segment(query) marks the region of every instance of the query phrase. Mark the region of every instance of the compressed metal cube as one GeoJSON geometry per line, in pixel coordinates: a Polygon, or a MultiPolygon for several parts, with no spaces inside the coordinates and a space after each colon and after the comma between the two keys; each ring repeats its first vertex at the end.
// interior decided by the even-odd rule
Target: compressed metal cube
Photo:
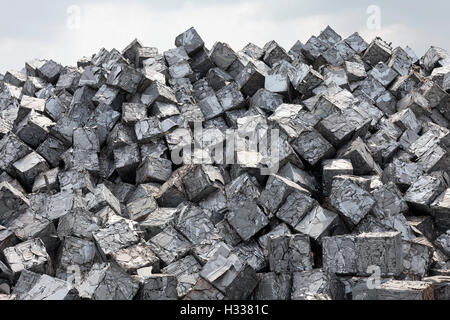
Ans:
{"type": "Polygon", "coordinates": [[[324,236],[329,236],[333,229],[339,225],[339,217],[336,213],[329,210],[325,209],[318,205],[317,204],[295,227],[295,229],[303,234],[307,235],[311,238],[317,241],[321,241],[324,236]]]}
{"type": "Polygon", "coordinates": [[[100,144],[96,129],[88,127],[84,127],[82,128],[78,128],[74,130],[73,135],[73,145],[74,149],[89,151],[100,152],[100,144]]]}
{"type": "Polygon", "coordinates": [[[169,265],[161,270],[162,273],[176,276],[177,280],[177,294],[178,298],[182,298],[188,294],[194,287],[200,279],[199,271],[203,268],[192,255],[189,255],[184,258],[177,261],[169,265]]]}
{"type": "Polygon", "coordinates": [[[3,250],[6,261],[14,274],[20,274],[24,270],[32,271],[37,273],[50,274],[52,273],[52,264],[51,260],[41,239],[38,238],[29,240],[3,250]]]}
{"type": "Polygon", "coordinates": [[[242,94],[239,90],[238,85],[234,82],[233,82],[223,87],[217,91],[216,95],[220,103],[225,111],[242,107],[245,102],[242,94]]]}
{"type": "Polygon", "coordinates": [[[206,75],[210,69],[214,68],[215,66],[211,59],[209,55],[209,51],[205,48],[203,47],[196,53],[192,56],[192,61],[191,59],[190,65],[192,69],[196,74],[195,79],[198,79],[198,75],[202,77],[206,75]]]}
{"type": "Polygon", "coordinates": [[[51,277],[47,275],[34,275],[36,281],[30,282],[31,286],[27,287],[27,292],[22,293],[16,300],[77,300],[79,299],[77,290],[73,286],[73,285],[63,280],[51,277]]]}
{"type": "Polygon", "coordinates": [[[267,261],[268,261],[268,245],[269,237],[273,236],[290,235],[291,233],[290,229],[289,228],[286,224],[282,223],[275,227],[269,232],[263,235],[258,238],[258,243],[262,249],[267,261]]]}
{"type": "Polygon", "coordinates": [[[114,161],[115,170],[116,169],[120,176],[125,177],[133,174],[141,161],[139,146],[135,144],[128,145],[121,147],[113,149],[114,161]]]}
{"type": "Polygon", "coordinates": [[[117,87],[131,94],[135,93],[142,78],[142,74],[133,68],[127,65],[123,64],[117,64],[113,66],[113,67],[107,79],[106,84],[117,87]]]}
{"type": "Polygon", "coordinates": [[[220,90],[222,88],[234,79],[229,74],[221,69],[216,67],[217,68],[211,68],[208,72],[206,76],[209,85],[216,91],[220,90]]]}
{"type": "Polygon", "coordinates": [[[334,177],[338,175],[353,175],[353,168],[352,164],[349,160],[345,159],[332,159],[330,160],[326,160],[322,162],[323,170],[322,168],[323,194],[326,196],[328,196],[330,192],[332,183],[334,177]]]}
{"type": "Polygon", "coordinates": [[[177,300],[177,277],[173,275],[158,274],[154,274],[147,277],[142,281],[143,283],[139,291],[138,296],[140,300],[177,300]]]}
{"type": "Polygon", "coordinates": [[[333,179],[330,200],[331,205],[339,212],[344,220],[352,227],[356,225],[365,217],[375,204],[375,201],[371,195],[356,183],[342,176],[338,176],[333,179]]]}
{"type": "Polygon", "coordinates": [[[380,130],[375,134],[370,137],[367,141],[367,146],[372,154],[375,161],[379,164],[384,165],[390,162],[399,148],[399,144],[393,136],[385,130],[380,130]]]}
{"type": "Polygon", "coordinates": [[[298,138],[294,141],[292,146],[299,155],[304,159],[312,166],[316,165],[321,161],[334,155],[335,150],[331,144],[319,133],[313,129],[309,129],[300,134],[298,138]]]}
{"type": "Polygon", "coordinates": [[[102,264],[95,263],[88,274],[77,288],[79,292],[80,297],[84,299],[95,300],[132,300],[136,295],[139,289],[139,284],[129,275],[114,263],[100,263],[102,264]]]}
{"type": "Polygon", "coordinates": [[[22,241],[30,240],[36,238],[41,238],[44,242],[48,242],[49,238],[56,236],[56,230],[54,224],[49,220],[36,213],[29,209],[9,224],[9,229],[13,231],[15,236],[22,241]]]}
{"type": "Polygon", "coordinates": [[[272,213],[276,213],[280,207],[284,205],[287,200],[286,200],[291,193],[299,192],[304,194],[308,197],[309,192],[290,180],[277,175],[271,175],[267,181],[265,189],[262,191],[258,201],[261,205],[272,213]]]}
{"type": "Polygon", "coordinates": [[[214,301],[222,300],[225,298],[223,294],[213,286],[207,281],[202,278],[200,278],[197,282],[192,288],[186,295],[183,299],[184,300],[216,300],[214,301]]]}
{"type": "Polygon", "coordinates": [[[39,280],[41,276],[41,274],[26,270],[23,270],[20,275],[14,287],[13,288],[12,292],[16,297],[19,300],[23,298],[33,287],[39,280]]]}
{"type": "Polygon", "coordinates": [[[441,177],[437,177],[430,175],[422,175],[415,181],[414,181],[406,192],[404,196],[404,200],[414,209],[419,211],[430,212],[430,206],[433,201],[446,189],[446,185],[441,177]]]}
{"type": "Polygon", "coordinates": [[[107,143],[109,149],[126,146],[131,144],[136,143],[136,133],[134,128],[125,125],[119,121],[112,129],[108,136],[107,143]]]}
{"type": "Polygon", "coordinates": [[[339,300],[343,298],[343,288],[335,276],[332,275],[325,272],[321,269],[313,269],[313,270],[298,272],[293,273],[292,278],[292,287],[291,300],[304,300],[304,296],[310,294],[323,294],[328,296],[334,300],[339,300]]]}
{"type": "Polygon", "coordinates": [[[395,159],[383,170],[383,180],[392,181],[397,184],[397,185],[402,192],[406,191],[419,177],[423,175],[423,170],[419,164],[406,161],[399,159],[395,159]]]}
{"type": "Polygon", "coordinates": [[[155,102],[155,103],[151,110],[151,115],[155,116],[161,119],[170,118],[168,117],[176,116],[180,114],[178,107],[174,104],[163,103],[159,102],[155,102]]]}
{"type": "Polygon", "coordinates": [[[56,194],[48,196],[45,200],[43,210],[42,215],[48,219],[53,221],[65,215],[71,211],[74,206],[74,197],[73,190],[68,190],[64,190],[56,194]]]}
{"type": "Polygon", "coordinates": [[[227,245],[234,246],[238,245],[242,240],[240,236],[237,233],[231,226],[226,219],[224,219],[219,222],[215,224],[216,229],[217,229],[219,235],[227,245]]]}
{"type": "Polygon", "coordinates": [[[279,62],[280,60],[284,60],[290,62],[292,61],[292,59],[287,53],[284,48],[281,47],[276,41],[272,40],[265,45],[263,49],[265,53],[263,59],[263,60],[268,66],[273,67],[275,63],[279,62]]]}
{"type": "Polygon", "coordinates": [[[258,207],[257,203],[260,193],[257,187],[253,184],[249,175],[243,174],[226,186],[226,194],[228,201],[227,205],[229,211],[227,214],[226,219],[244,241],[248,240],[255,234],[270,222],[264,212],[258,207]]]}
{"type": "Polygon", "coordinates": [[[166,159],[152,156],[147,156],[137,169],[136,173],[137,183],[160,182],[164,182],[168,180],[172,173],[172,162],[166,159]]]}
{"type": "Polygon", "coordinates": [[[331,46],[341,41],[342,39],[342,37],[338,34],[329,26],[328,26],[323,30],[322,30],[318,38],[331,46]]]}
{"type": "Polygon", "coordinates": [[[263,270],[267,267],[267,264],[264,253],[262,249],[255,240],[251,240],[249,241],[240,243],[235,246],[233,251],[242,261],[246,261],[257,273],[263,270]]]}
{"type": "Polygon", "coordinates": [[[153,59],[159,55],[158,50],[157,48],[153,47],[140,47],[142,48],[137,48],[136,52],[135,61],[135,68],[139,68],[143,66],[143,62],[148,59],[153,59]]]}
{"type": "Polygon", "coordinates": [[[410,241],[403,241],[403,273],[404,277],[408,280],[421,280],[427,273],[432,261],[433,251],[433,247],[425,242],[423,238],[417,238],[410,241]]]}
{"type": "MultiPolygon", "coordinates": [[[[79,208],[72,208],[72,210],[63,216],[59,218],[58,223],[57,230],[57,234],[59,238],[71,236],[84,239],[91,240],[93,239],[93,233],[99,230],[104,221],[101,219],[103,212],[107,211],[111,213],[111,216],[116,214],[114,212],[110,207],[106,207],[98,213],[98,217],[100,217],[100,219],[92,215],[92,213],[78,207],[79,208]]],[[[103,219],[107,221],[107,218],[103,219]]]]}
{"type": "Polygon", "coordinates": [[[62,70],[62,66],[54,61],[52,60],[48,60],[36,69],[37,75],[47,81],[53,84],[57,84],[56,83],[62,70]]]}
{"type": "Polygon", "coordinates": [[[374,66],[379,62],[381,61],[386,63],[391,56],[392,54],[392,49],[389,45],[379,38],[375,38],[365,51],[363,56],[362,57],[364,61],[373,66],[374,66]]]}
{"type": "Polygon", "coordinates": [[[250,42],[239,52],[241,52],[252,58],[256,60],[260,60],[264,55],[264,50],[256,45],[250,42]]]}
{"type": "Polygon", "coordinates": [[[390,117],[390,121],[400,128],[400,129],[404,131],[407,130],[411,130],[416,133],[419,133],[422,128],[422,124],[419,122],[414,113],[412,110],[408,108],[403,110],[396,113],[390,117]]]}
{"type": "Polygon", "coordinates": [[[273,272],[269,272],[267,273],[258,273],[257,276],[259,281],[257,286],[253,292],[252,299],[257,300],[290,300],[292,276],[287,273],[277,274],[273,272]]]}
{"type": "Polygon", "coordinates": [[[23,87],[24,84],[27,79],[27,77],[26,73],[20,71],[10,70],[6,72],[2,80],[3,81],[12,85],[19,87],[23,87]]]}
{"type": "Polygon", "coordinates": [[[155,81],[142,93],[141,100],[142,103],[148,106],[152,105],[155,101],[169,103],[174,103],[178,102],[172,89],[157,81],[155,81]]]}
{"type": "Polygon", "coordinates": [[[346,109],[342,114],[338,113],[334,113],[323,119],[316,125],[316,129],[329,141],[336,147],[341,146],[355,135],[363,135],[370,122],[370,120],[362,116],[357,112],[352,109],[346,109]]]}
{"type": "Polygon", "coordinates": [[[51,136],[49,136],[37,147],[36,152],[38,153],[48,162],[51,167],[57,167],[61,159],[61,155],[67,150],[67,148],[64,143],[57,139],[51,136]]]}
{"type": "Polygon", "coordinates": [[[22,193],[7,182],[0,182],[0,225],[7,225],[14,220],[30,206],[30,202],[22,193]]]}
{"type": "Polygon", "coordinates": [[[159,121],[156,117],[149,117],[139,121],[135,125],[135,131],[137,139],[140,143],[149,143],[154,139],[162,136],[162,132],[161,125],[159,121]]]}
{"type": "Polygon", "coordinates": [[[311,61],[315,61],[321,54],[330,48],[330,44],[327,42],[314,36],[312,36],[305,44],[303,47],[302,52],[307,59],[311,61]]]}
{"type": "Polygon", "coordinates": [[[213,224],[205,212],[200,208],[189,203],[184,203],[177,206],[177,211],[174,216],[174,227],[181,233],[191,242],[194,244],[199,244],[203,241],[212,239],[216,237],[217,231],[213,224]]]}
{"type": "Polygon", "coordinates": [[[295,229],[298,226],[307,213],[309,213],[318,203],[308,194],[304,192],[298,191],[293,191],[290,195],[286,197],[281,206],[276,213],[276,215],[279,219],[288,224],[295,229]]]}
{"type": "Polygon", "coordinates": [[[363,64],[357,62],[345,61],[344,63],[344,67],[347,74],[348,81],[351,82],[355,82],[360,81],[366,78],[367,76],[366,71],[363,64]]]}
{"type": "Polygon", "coordinates": [[[33,148],[37,148],[46,138],[49,132],[49,128],[55,124],[48,118],[33,111],[33,110],[16,126],[16,133],[19,138],[33,148]]]}
{"type": "Polygon", "coordinates": [[[383,62],[379,62],[367,73],[375,79],[385,87],[387,87],[395,80],[398,75],[398,73],[394,70],[390,68],[387,64],[383,62]]]}
{"type": "Polygon", "coordinates": [[[88,171],[79,171],[69,170],[64,172],[60,172],[58,175],[59,184],[61,191],[65,191],[80,190],[84,193],[94,190],[94,183],[92,177],[88,171]]]}
{"type": "Polygon", "coordinates": [[[303,106],[295,104],[284,104],[284,103],[280,105],[268,119],[271,122],[275,124],[280,127],[290,140],[297,138],[305,131],[311,127],[313,127],[321,120],[311,113],[306,110],[303,106]]]}
{"type": "Polygon", "coordinates": [[[265,111],[270,112],[274,112],[283,102],[283,98],[280,94],[274,93],[270,91],[263,88],[261,88],[254,94],[250,100],[250,107],[258,107],[265,111]]]}
{"type": "Polygon", "coordinates": [[[152,270],[155,271],[159,270],[159,260],[150,248],[150,246],[144,242],[139,243],[128,247],[122,248],[114,252],[111,256],[118,265],[129,274],[136,274],[138,269],[148,267],[152,267],[152,270]]]}
{"type": "Polygon", "coordinates": [[[421,78],[414,72],[413,72],[406,76],[400,77],[399,77],[392,83],[389,90],[396,98],[401,99],[405,97],[421,83],[421,78]]]}
{"type": "Polygon", "coordinates": [[[320,85],[323,80],[322,75],[316,71],[310,66],[302,63],[297,67],[297,71],[289,74],[290,79],[292,84],[296,90],[302,94],[306,94],[315,88],[320,85]]]}
{"type": "Polygon", "coordinates": [[[159,233],[150,239],[148,243],[151,247],[152,251],[157,255],[164,264],[164,265],[168,265],[186,256],[192,245],[189,241],[172,227],[168,226],[163,230],[159,233]]]}
{"type": "Polygon", "coordinates": [[[223,107],[215,94],[212,94],[199,101],[198,102],[198,107],[200,108],[201,112],[205,119],[205,120],[209,120],[218,116],[222,114],[224,111],[223,107]]]}
{"type": "Polygon", "coordinates": [[[376,233],[364,233],[356,236],[351,235],[328,237],[324,237],[322,242],[323,248],[323,255],[324,271],[339,274],[353,274],[366,275],[370,273],[369,266],[375,266],[379,267],[382,276],[399,275],[403,269],[403,260],[401,236],[399,232],[380,232],[376,233]]]}
{"type": "Polygon", "coordinates": [[[187,61],[190,59],[184,47],[182,46],[172,49],[170,49],[164,52],[164,56],[169,66],[173,66],[182,61],[187,61]]]}
{"type": "Polygon", "coordinates": [[[142,185],[137,188],[135,193],[133,194],[131,199],[128,200],[126,207],[127,212],[130,219],[136,221],[141,221],[147,218],[147,216],[153,212],[157,209],[157,204],[153,194],[145,190],[144,194],[140,195],[136,195],[137,192],[142,185]]]}
{"type": "Polygon", "coordinates": [[[176,209],[174,208],[157,208],[147,216],[144,221],[140,222],[141,229],[145,231],[145,239],[149,239],[153,237],[162,231],[168,226],[173,223],[175,217],[176,209]]]}
{"type": "Polygon", "coordinates": [[[410,67],[411,69],[412,62],[411,58],[406,51],[401,48],[402,47],[396,47],[392,52],[392,56],[388,63],[389,67],[390,67],[402,76],[406,76],[409,72],[410,67]]]}
{"type": "Polygon", "coordinates": [[[434,218],[436,222],[436,226],[443,231],[450,229],[450,188],[447,188],[441,195],[437,197],[431,205],[434,214],[434,218]]]}
{"type": "Polygon", "coordinates": [[[81,76],[78,83],[81,86],[86,86],[84,85],[90,86],[94,88],[99,88],[104,84],[106,83],[106,71],[102,68],[90,65],[90,66],[85,67],[81,76]]]}
{"type": "Polygon", "coordinates": [[[209,165],[196,165],[195,167],[182,177],[182,181],[187,194],[189,200],[196,202],[204,198],[211,193],[217,190],[220,186],[224,184],[223,178],[221,174],[216,167],[209,165]]]}
{"type": "Polygon", "coordinates": [[[7,172],[11,175],[15,175],[15,170],[13,164],[20,159],[31,153],[32,149],[24,143],[14,134],[11,132],[6,135],[0,140],[0,169],[7,172]]]}
{"type": "Polygon", "coordinates": [[[244,262],[239,259],[228,247],[221,246],[203,267],[199,275],[209,282],[225,295],[226,299],[237,300],[246,299],[252,293],[258,282],[254,269],[244,262]]]}
{"type": "Polygon", "coordinates": [[[402,196],[402,195],[394,183],[390,182],[375,190],[371,193],[376,202],[372,210],[372,212],[380,223],[393,229],[402,232],[402,239],[409,240],[414,238],[412,231],[406,219],[403,214],[408,211],[408,207],[402,196]]]}
{"type": "Polygon", "coordinates": [[[324,84],[328,86],[333,84],[338,86],[342,88],[348,88],[349,86],[349,81],[345,69],[341,67],[332,68],[328,67],[327,66],[324,70],[324,84]]]}
{"type": "Polygon", "coordinates": [[[408,223],[415,234],[419,236],[424,236],[428,239],[433,240],[436,238],[435,228],[433,219],[429,216],[408,216],[407,219],[408,223]]]}
{"type": "Polygon", "coordinates": [[[313,266],[313,262],[312,257],[309,237],[305,235],[296,234],[292,235],[270,236],[268,240],[268,246],[269,266],[271,271],[278,274],[283,273],[287,273],[298,272],[306,270],[311,270],[313,266]]]}
{"type": "Polygon", "coordinates": [[[355,32],[344,40],[346,44],[350,46],[355,52],[359,54],[363,52],[367,49],[368,45],[365,41],[359,34],[358,32],[355,32]]]}
{"type": "Polygon", "coordinates": [[[389,232],[385,233],[364,233],[356,237],[356,248],[357,254],[356,263],[358,272],[361,274],[367,273],[370,266],[379,266],[381,270],[381,274],[388,275],[397,275],[403,271],[403,260],[402,249],[401,234],[397,232],[389,232]],[[382,252],[381,256],[374,252],[382,252]]]}
{"type": "Polygon", "coordinates": [[[195,81],[196,78],[194,73],[190,65],[187,61],[183,60],[169,67],[169,75],[174,79],[178,79],[187,78],[191,80],[191,81],[195,81]]]}
{"type": "Polygon", "coordinates": [[[211,50],[210,55],[210,57],[215,64],[220,68],[225,71],[229,68],[234,61],[238,58],[237,54],[231,48],[228,44],[220,42],[216,42],[211,50]]]}
{"type": "Polygon", "coordinates": [[[204,42],[198,34],[194,27],[192,27],[176,37],[175,42],[175,46],[179,47],[183,46],[188,54],[192,56],[194,54],[203,48],[204,44],[204,42]]]}
{"type": "Polygon", "coordinates": [[[265,78],[267,75],[267,71],[262,68],[257,64],[249,62],[245,68],[239,73],[235,79],[242,93],[247,96],[253,96],[259,89],[264,87],[265,83],[265,78]]]}
{"type": "Polygon", "coordinates": [[[293,97],[293,88],[290,82],[289,73],[295,72],[295,67],[291,64],[284,60],[279,61],[281,62],[276,63],[274,67],[269,74],[265,79],[265,89],[266,89],[272,92],[280,94],[289,99],[293,97]]]}
{"type": "Polygon", "coordinates": [[[84,199],[86,203],[86,208],[90,211],[95,213],[101,210],[103,207],[108,206],[112,208],[116,213],[120,215],[121,211],[120,207],[120,203],[119,201],[104,184],[99,184],[93,191],[93,192],[86,195],[84,199]]]}
{"type": "Polygon", "coordinates": [[[351,160],[354,170],[355,175],[373,174],[371,173],[381,175],[382,171],[378,164],[374,161],[370,152],[367,146],[361,138],[357,136],[357,138],[350,142],[339,150],[337,154],[337,158],[347,159],[351,160]]]}
{"type": "MultiPolygon", "coordinates": [[[[57,267],[56,272],[56,276],[61,279],[68,281],[72,276],[72,270],[79,267],[80,277],[88,271],[89,271],[96,259],[97,251],[93,241],[86,240],[69,236],[70,237],[65,237],[59,249],[56,264],[57,267]]],[[[81,280],[74,278],[74,284],[78,285],[81,280]]]]}
{"type": "Polygon", "coordinates": [[[381,284],[380,288],[375,289],[376,291],[376,300],[434,300],[434,294],[433,285],[431,282],[419,281],[407,281],[391,280],[381,284]]]}
{"type": "Polygon", "coordinates": [[[138,52],[139,49],[143,47],[142,43],[137,39],[134,39],[122,52],[123,57],[127,59],[132,63],[135,63],[138,52]]]}
{"type": "Polygon", "coordinates": [[[448,257],[450,256],[450,232],[448,229],[447,232],[439,236],[434,242],[437,247],[448,257]]]}
{"type": "Polygon", "coordinates": [[[137,226],[135,222],[121,218],[117,218],[114,222],[95,232],[94,231],[93,237],[100,252],[104,258],[109,257],[117,251],[121,249],[139,243],[139,235],[136,230],[137,226]]]}
{"type": "Polygon", "coordinates": [[[423,84],[420,88],[419,92],[423,95],[425,99],[427,99],[431,108],[433,108],[439,105],[443,99],[447,97],[448,94],[440,87],[435,83],[432,81],[428,81],[423,84]]]}
{"type": "MultiPolygon", "coordinates": [[[[4,248],[10,247],[16,244],[18,241],[13,231],[8,228],[5,227],[0,225],[0,249],[3,253],[4,248]]],[[[0,268],[3,269],[3,268],[4,267],[0,268]]]]}
{"type": "Polygon", "coordinates": [[[435,276],[431,277],[427,277],[423,278],[423,281],[433,283],[434,295],[434,299],[437,300],[449,300],[450,296],[450,291],[449,284],[450,280],[448,276],[435,276]]]}
{"type": "Polygon", "coordinates": [[[34,182],[34,179],[41,173],[49,170],[48,166],[44,158],[37,153],[36,152],[32,152],[18,161],[14,162],[13,167],[15,170],[19,180],[23,183],[22,184],[31,190],[34,182]]]}
{"type": "Polygon", "coordinates": [[[112,107],[115,110],[120,110],[122,103],[124,99],[123,95],[121,95],[119,89],[111,87],[105,84],[105,85],[101,86],[93,98],[92,101],[98,104],[105,104],[112,107]]]}
{"type": "Polygon", "coordinates": [[[318,185],[317,181],[314,176],[302,169],[297,165],[293,165],[292,163],[288,163],[280,169],[278,175],[285,177],[296,183],[302,187],[308,190],[313,194],[317,193],[318,189],[318,185]]]}
{"type": "Polygon", "coordinates": [[[46,81],[38,77],[32,76],[28,76],[23,88],[23,94],[29,96],[33,96],[39,91],[46,87],[48,84],[46,81]]]}

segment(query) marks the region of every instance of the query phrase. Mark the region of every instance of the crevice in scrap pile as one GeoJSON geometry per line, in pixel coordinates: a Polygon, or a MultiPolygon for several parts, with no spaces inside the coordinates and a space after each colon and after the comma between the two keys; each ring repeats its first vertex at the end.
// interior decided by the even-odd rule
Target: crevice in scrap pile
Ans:
{"type": "Polygon", "coordinates": [[[288,51],[272,40],[261,48],[251,42],[237,53],[226,43],[218,42],[209,50],[194,27],[176,36],[175,47],[162,53],[135,40],[122,51],[101,49],[97,54],[79,60],[76,67],[65,67],[52,60],[37,59],[26,63],[24,69],[0,75],[0,300],[19,299],[281,299],[318,300],[341,299],[450,299],[450,94],[450,60],[447,51],[433,46],[419,59],[410,48],[394,47],[378,37],[368,44],[357,32],[344,39],[329,26],[317,36],[313,36],[304,44],[299,41],[288,51]],[[380,286],[369,286],[371,273],[379,270],[380,286]],[[278,146],[278,155],[273,155],[270,145],[278,146]],[[269,136],[277,128],[279,137],[269,136]],[[203,135],[195,129],[200,123],[203,135]],[[268,176],[263,169],[273,169],[268,176]],[[254,142],[257,149],[248,148],[254,142]]]}

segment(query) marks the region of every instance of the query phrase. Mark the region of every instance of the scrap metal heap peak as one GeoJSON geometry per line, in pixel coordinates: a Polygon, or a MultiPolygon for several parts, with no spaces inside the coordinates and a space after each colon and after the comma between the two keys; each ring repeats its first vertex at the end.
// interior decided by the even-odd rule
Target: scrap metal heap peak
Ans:
{"type": "Polygon", "coordinates": [[[9,71],[0,76],[0,300],[57,299],[136,299],[233,300],[428,299],[450,299],[450,58],[446,50],[433,46],[419,59],[410,48],[394,47],[377,37],[370,44],[357,33],[344,38],[328,26],[323,32],[286,50],[273,40],[262,46],[250,43],[237,52],[227,43],[217,42],[209,49],[193,27],[176,37],[174,47],[164,52],[135,40],[122,51],[102,49],[97,53],[80,59],[75,66],[64,66],[52,60],[38,59],[27,62],[21,71],[9,71]]]}

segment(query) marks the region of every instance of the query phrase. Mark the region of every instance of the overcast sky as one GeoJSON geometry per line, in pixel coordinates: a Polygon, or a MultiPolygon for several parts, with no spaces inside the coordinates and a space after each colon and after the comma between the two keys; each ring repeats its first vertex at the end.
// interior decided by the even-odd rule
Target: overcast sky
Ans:
{"type": "Polygon", "coordinates": [[[311,35],[318,35],[328,24],[344,37],[358,30],[369,43],[376,34],[394,45],[411,46],[420,57],[432,45],[450,49],[450,37],[448,37],[450,1],[379,1],[349,0],[345,1],[327,0],[304,1],[300,0],[249,0],[245,1],[231,0],[168,0],[164,1],[142,0],[121,1],[117,0],[66,0],[14,1],[0,0],[1,7],[0,30],[0,74],[10,69],[22,69],[24,62],[34,58],[49,58],[67,65],[75,65],[78,58],[96,53],[101,47],[122,49],[136,37],[147,46],[157,46],[161,52],[174,46],[174,40],[177,35],[193,25],[210,48],[217,41],[227,42],[237,51],[250,41],[261,46],[273,39],[288,50],[298,39],[305,43],[311,35]],[[368,19],[373,22],[377,15],[376,11],[367,12],[367,8],[374,5],[380,8],[380,29],[374,29],[375,24],[367,24],[368,19]]]}

